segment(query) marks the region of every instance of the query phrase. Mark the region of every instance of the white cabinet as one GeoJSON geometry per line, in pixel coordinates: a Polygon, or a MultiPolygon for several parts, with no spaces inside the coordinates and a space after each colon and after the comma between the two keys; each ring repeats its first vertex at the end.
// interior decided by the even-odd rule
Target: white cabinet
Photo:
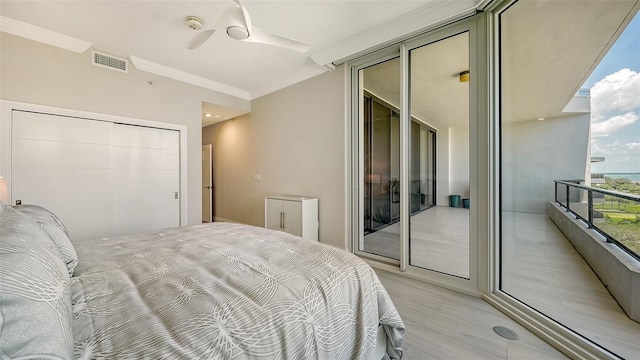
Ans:
{"type": "Polygon", "coordinates": [[[267,196],[265,199],[265,227],[271,229],[282,231],[308,239],[318,241],[318,199],[295,196],[267,196]]]}

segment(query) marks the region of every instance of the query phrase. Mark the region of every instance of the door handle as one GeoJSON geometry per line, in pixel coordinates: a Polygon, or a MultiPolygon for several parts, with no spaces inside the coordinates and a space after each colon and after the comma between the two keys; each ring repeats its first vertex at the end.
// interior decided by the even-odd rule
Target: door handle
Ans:
{"type": "Polygon", "coordinates": [[[209,189],[213,189],[213,186],[205,186],[202,188],[209,189]]]}

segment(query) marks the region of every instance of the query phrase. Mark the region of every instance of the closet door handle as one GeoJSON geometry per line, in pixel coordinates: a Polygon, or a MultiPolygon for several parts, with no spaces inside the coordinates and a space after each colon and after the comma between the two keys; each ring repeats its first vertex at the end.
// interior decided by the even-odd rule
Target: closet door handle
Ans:
{"type": "Polygon", "coordinates": [[[284,222],[283,218],[284,214],[283,212],[280,212],[280,229],[284,229],[284,222]]]}
{"type": "Polygon", "coordinates": [[[285,216],[286,216],[284,212],[282,214],[282,229],[285,230],[285,216]]]}

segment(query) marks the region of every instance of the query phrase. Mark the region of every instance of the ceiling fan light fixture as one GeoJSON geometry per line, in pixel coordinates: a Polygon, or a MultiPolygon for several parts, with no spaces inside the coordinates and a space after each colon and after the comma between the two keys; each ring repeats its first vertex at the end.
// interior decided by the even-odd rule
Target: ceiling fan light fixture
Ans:
{"type": "Polygon", "coordinates": [[[226,30],[227,34],[232,38],[236,40],[244,40],[248,38],[249,36],[249,31],[245,28],[238,26],[228,26],[226,30]]]}

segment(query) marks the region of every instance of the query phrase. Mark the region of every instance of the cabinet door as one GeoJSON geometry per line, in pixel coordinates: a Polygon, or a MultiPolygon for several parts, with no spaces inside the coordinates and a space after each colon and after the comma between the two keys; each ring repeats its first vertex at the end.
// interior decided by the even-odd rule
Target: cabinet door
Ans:
{"type": "Polygon", "coordinates": [[[293,235],[302,236],[302,203],[298,201],[283,201],[284,223],[284,231],[293,235]]]}
{"type": "Polygon", "coordinates": [[[271,229],[278,230],[282,230],[281,223],[281,214],[283,210],[282,200],[272,199],[266,199],[266,216],[265,227],[271,229]]]}

